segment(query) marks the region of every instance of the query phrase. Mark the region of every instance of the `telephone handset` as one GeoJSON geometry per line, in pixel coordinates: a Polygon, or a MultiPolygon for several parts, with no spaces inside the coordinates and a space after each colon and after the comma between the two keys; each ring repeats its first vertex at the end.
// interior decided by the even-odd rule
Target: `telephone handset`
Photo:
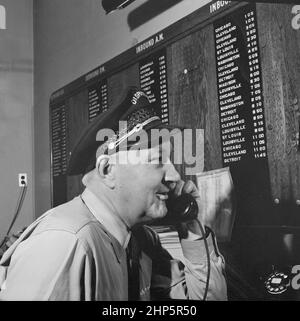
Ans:
{"type": "MultiPolygon", "coordinates": [[[[191,220],[196,219],[198,215],[198,209],[199,211],[198,205],[195,199],[192,195],[188,194],[183,194],[177,197],[170,195],[166,202],[166,206],[168,210],[167,215],[163,219],[156,221],[154,225],[170,225],[191,220]]],[[[206,300],[209,284],[211,264],[210,263],[210,259],[208,245],[206,240],[207,236],[200,222],[201,221],[197,221],[201,230],[202,236],[203,241],[204,241],[207,259],[207,275],[206,280],[205,291],[203,296],[203,300],[206,300]]]]}
{"type": "Polygon", "coordinates": [[[166,216],[162,219],[164,223],[171,223],[189,221],[189,220],[196,219],[198,214],[198,205],[196,201],[192,195],[188,194],[183,194],[177,197],[170,197],[166,200],[166,204],[168,211],[166,216]]]}

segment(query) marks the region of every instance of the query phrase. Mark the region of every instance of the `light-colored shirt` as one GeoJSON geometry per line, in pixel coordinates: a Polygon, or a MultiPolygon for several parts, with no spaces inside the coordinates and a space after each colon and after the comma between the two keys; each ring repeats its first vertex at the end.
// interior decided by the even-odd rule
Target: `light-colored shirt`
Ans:
{"type": "MultiPolygon", "coordinates": [[[[0,293],[0,300],[128,300],[128,283],[126,255],[126,251],[117,239],[88,209],[79,196],[69,202],[50,210],[29,226],[20,237],[4,254],[0,261],[0,285],[4,285],[0,293]]],[[[140,300],[161,299],[202,299],[206,283],[207,267],[206,254],[203,241],[199,240],[194,241],[182,240],[181,245],[185,259],[184,263],[172,258],[168,252],[161,246],[158,235],[149,227],[142,227],[133,232],[141,249],[139,260],[140,300]]],[[[207,300],[226,300],[228,296],[224,274],[224,262],[215,245],[212,236],[207,238],[210,256],[211,268],[210,283],[207,300]]]]}

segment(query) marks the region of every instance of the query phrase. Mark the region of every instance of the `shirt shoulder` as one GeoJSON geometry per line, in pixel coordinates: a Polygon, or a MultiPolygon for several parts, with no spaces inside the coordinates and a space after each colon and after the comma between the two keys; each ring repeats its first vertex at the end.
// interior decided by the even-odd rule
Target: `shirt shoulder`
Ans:
{"type": "Polygon", "coordinates": [[[80,197],[76,197],[68,202],[58,206],[48,211],[44,218],[39,222],[33,233],[34,234],[45,232],[43,231],[58,230],[68,232],[73,234],[77,234],[80,230],[89,225],[97,224],[97,219],[90,212],[83,203],[80,197]]]}

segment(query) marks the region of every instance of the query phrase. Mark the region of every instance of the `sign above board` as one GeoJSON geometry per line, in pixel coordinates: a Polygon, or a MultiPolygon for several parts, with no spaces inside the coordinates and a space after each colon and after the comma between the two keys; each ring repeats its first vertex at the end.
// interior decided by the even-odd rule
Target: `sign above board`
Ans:
{"type": "Polygon", "coordinates": [[[164,34],[165,33],[161,32],[157,34],[150,39],[145,41],[137,46],[136,47],[136,54],[138,54],[145,51],[146,50],[152,48],[159,43],[164,40],[164,34]]]}
{"type": "Polygon", "coordinates": [[[217,1],[211,4],[210,5],[210,13],[214,13],[222,8],[226,6],[230,3],[232,2],[230,1],[217,1]]]}
{"type": "Polygon", "coordinates": [[[90,79],[94,79],[94,78],[99,76],[104,73],[105,73],[106,69],[104,65],[101,66],[96,69],[85,75],[85,80],[86,82],[92,80],[90,79]]]}

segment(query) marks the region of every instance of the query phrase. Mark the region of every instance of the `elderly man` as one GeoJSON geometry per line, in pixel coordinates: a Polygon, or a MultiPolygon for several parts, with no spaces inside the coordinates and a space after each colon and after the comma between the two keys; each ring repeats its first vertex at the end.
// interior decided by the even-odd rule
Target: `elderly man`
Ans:
{"type": "Polygon", "coordinates": [[[86,188],[81,195],[66,203],[50,210],[30,225],[17,241],[9,248],[0,261],[2,272],[2,288],[0,292],[0,299],[5,300],[124,300],[177,299],[203,299],[205,291],[209,300],[225,300],[227,296],[224,274],[224,261],[217,248],[213,232],[209,228],[210,222],[203,222],[206,226],[206,235],[202,235],[196,220],[177,225],[185,263],[175,259],[161,246],[158,235],[146,224],[167,214],[166,201],[169,195],[191,194],[199,203],[199,195],[196,187],[191,181],[183,182],[170,160],[171,145],[169,140],[151,140],[151,146],[141,140],[131,144],[123,144],[125,140],[142,129],[147,133],[146,138],[152,129],[166,127],[160,120],[145,94],[137,88],[131,87],[120,103],[98,117],[88,128],[81,137],[72,154],[69,164],[69,174],[85,173],[82,181],[86,188]],[[99,131],[107,127],[116,131],[120,120],[127,121],[128,127],[106,140],[101,141],[99,131]],[[203,236],[206,240],[210,257],[210,276],[208,292],[206,286],[208,267],[203,236]]]}

